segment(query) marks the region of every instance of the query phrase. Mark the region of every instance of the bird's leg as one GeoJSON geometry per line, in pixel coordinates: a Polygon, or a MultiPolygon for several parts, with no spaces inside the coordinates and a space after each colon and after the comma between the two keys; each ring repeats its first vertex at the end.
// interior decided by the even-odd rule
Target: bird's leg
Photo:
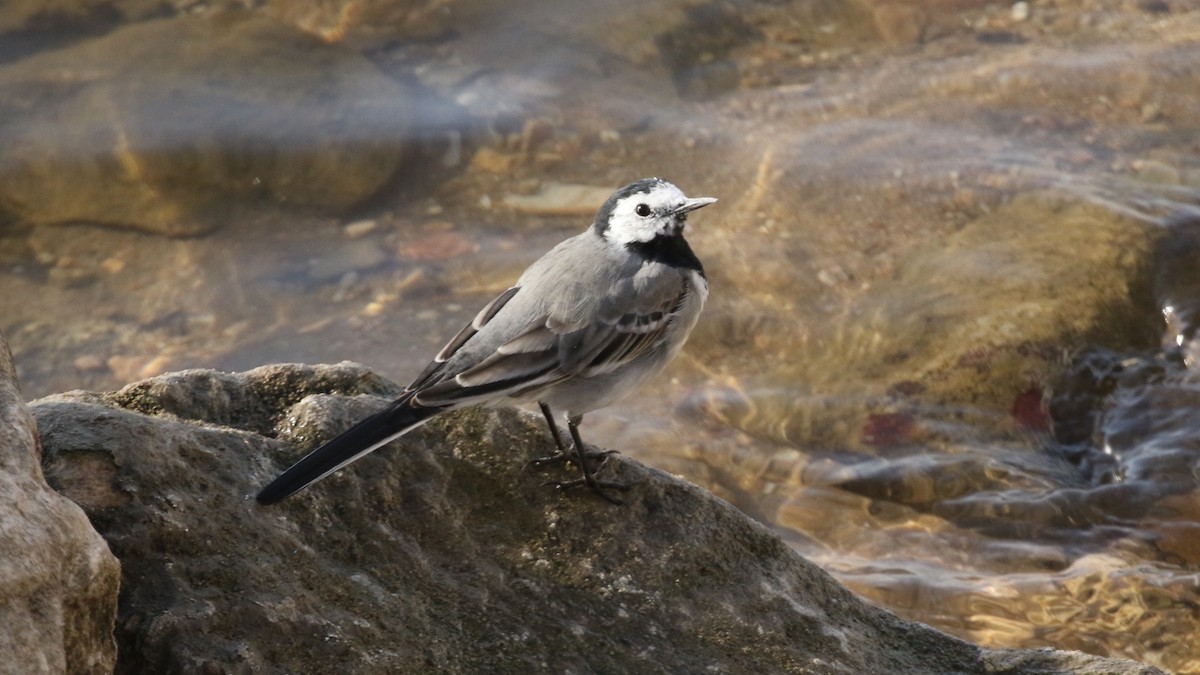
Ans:
{"type": "MultiPolygon", "coordinates": [[[[565,445],[551,409],[546,403],[539,401],[538,405],[545,419],[557,447],[557,452],[552,455],[533,459],[529,462],[529,466],[536,469],[552,464],[577,461],[575,455],[569,451],[565,445]]],[[[602,457],[606,457],[611,454],[615,454],[616,451],[606,451],[602,452],[587,452],[582,455],[590,459],[596,459],[602,457]]]]}
{"type": "Polygon", "coordinates": [[[567,450],[563,442],[562,437],[550,407],[544,402],[539,401],[538,405],[545,419],[558,450],[558,454],[565,455],[567,450]]]}
{"type": "MultiPolygon", "coordinates": [[[[595,493],[604,499],[614,504],[623,504],[622,500],[605,493],[604,489],[612,489],[625,490],[630,487],[625,484],[599,480],[595,478],[594,473],[588,466],[585,459],[588,455],[579,433],[578,426],[582,419],[582,414],[568,418],[568,426],[573,442],[573,447],[575,456],[574,460],[580,468],[583,478],[569,481],[547,483],[561,489],[568,489],[585,485],[595,493]]],[[[610,452],[590,453],[592,456],[599,455],[607,456],[610,452]]],[[[604,467],[602,462],[600,468],[604,467]]]]}

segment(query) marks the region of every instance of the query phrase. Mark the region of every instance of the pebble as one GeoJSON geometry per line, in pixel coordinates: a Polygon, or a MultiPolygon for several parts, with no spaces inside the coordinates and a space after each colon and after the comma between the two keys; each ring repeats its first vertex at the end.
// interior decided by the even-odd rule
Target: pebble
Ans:
{"type": "Polygon", "coordinates": [[[345,225],[343,229],[346,236],[352,239],[356,239],[366,235],[375,230],[378,224],[377,220],[371,219],[365,219],[352,222],[345,225]]]}
{"type": "Polygon", "coordinates": [[[105,368],[105,362],[99,357],[92,354],[88,354],[76,358],[73,362],[75,368],[81,371],[97,371],[105,368]]]}
{"type": "Polygon", "coordinates": [[[396,251],[399,256],[409,261],[437,261],[453,259],[478,251],[480,245],[461,235],[453,232],[442,232],[427,235],[413,241],[406,241],[396,246],[396,251]]]}
{"type": "Polygon", "coordinates": [[[492,148],[484,147],[477,150],[472,159],[471,164],[472,168],[483,172],[495,174],[506,174],[516,168],[522,159],[521,155],[515,153],[505,152],[492,148]]]}
{"type": "Polygon", "coordinates": [[[308,274],[310,278],[321,281],[331,281],[343,278],[347,272],[365,270],[372,268],[386,261],[387,255],[373,240],[363,240],[336,247],[328,254],[310,261],[308,267],[308,274]]]}
{"type": "Polygon", "coordinates": [[[96,281],[96,276],[93,270],[72,265],[57,265],[47,271],[47,277],[50,282],[62,288],[79,288],[90,285],[96,281]]]}
{"type": "Polygon", "coordinates": [[[1028,3],[1023,0],[1013,4],[1011,10],[1011,16],[1013,20],[1018,22],[1027,20],[1030,15],[1030,8],[1028,3]]]}
{"type": "Polygon", "coordinates": [[[115,355],[107,360],[106,364],[111,372],[120,380],[126,382],[131,382],[159,375],[167,371],[170,365],[170,358],[166,356],[149,357],[145,356],[115,355]]]}

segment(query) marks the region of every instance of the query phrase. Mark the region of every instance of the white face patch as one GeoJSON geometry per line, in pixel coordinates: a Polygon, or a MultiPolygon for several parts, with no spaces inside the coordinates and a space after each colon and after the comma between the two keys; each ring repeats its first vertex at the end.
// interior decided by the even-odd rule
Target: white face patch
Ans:
{"type": "Polygon", "coordinates": [[[684,218],[674,212],[689,200],[679,188],[665,181],[659,181],[647,192],[638,192],[623,198],[617,202],[610,215],[606,231],[607,239],[622,244],[648,242],[659,236],[673,236],[682,233],[684,218]]]}

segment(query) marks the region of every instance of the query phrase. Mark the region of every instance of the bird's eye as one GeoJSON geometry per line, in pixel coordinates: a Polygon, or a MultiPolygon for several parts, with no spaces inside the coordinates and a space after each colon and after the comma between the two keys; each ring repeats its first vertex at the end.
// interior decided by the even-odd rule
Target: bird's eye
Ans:
{"type": "Polygon", "coordinates": [[[635,208],[635,212],[638,216],[645,217],[651,215],[651,209],[646,203],[640,203],[635,208]]]}

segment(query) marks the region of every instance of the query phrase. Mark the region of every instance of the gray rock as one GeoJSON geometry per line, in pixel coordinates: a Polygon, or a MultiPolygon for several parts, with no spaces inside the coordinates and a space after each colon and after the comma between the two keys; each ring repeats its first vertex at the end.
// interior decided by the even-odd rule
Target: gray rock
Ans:
{"type": "Polygon", "coordinates": [[[107,394],[75,392],[37,401],[32,407],[42,429],[50,481],[85,508],[122,560],[125,572],[118,632],[120,672],[640,672],[977,673],[1069,672],[1158,673],[1135,663],[1053,651],[987,651],[870,606],[795,553],[765,527],[695,486],[621,458],[612,459],[609,478],[633,484],[620,508],[586,494],[559,494],[523,467],[529,458],[551,452],[550,440],[536,417],[509,411],[465,411],[440,418],[279,506],[261,507],[252,500],[257,488],[305,451],[383,403],[397,388],[358,366],[270,366],[239,374],[191,371],[153,378],[107,394]]]}
{"type": "Polygon", "coordinates": [[[0,465],[0,655],[0,673],[84,673],[111,672],[117,656],[112,634],[121,566],[77,505],[48,488],[39,465],[40,450],[35,424],[21,399],[7,342],[0,336],[0,465]]]}

